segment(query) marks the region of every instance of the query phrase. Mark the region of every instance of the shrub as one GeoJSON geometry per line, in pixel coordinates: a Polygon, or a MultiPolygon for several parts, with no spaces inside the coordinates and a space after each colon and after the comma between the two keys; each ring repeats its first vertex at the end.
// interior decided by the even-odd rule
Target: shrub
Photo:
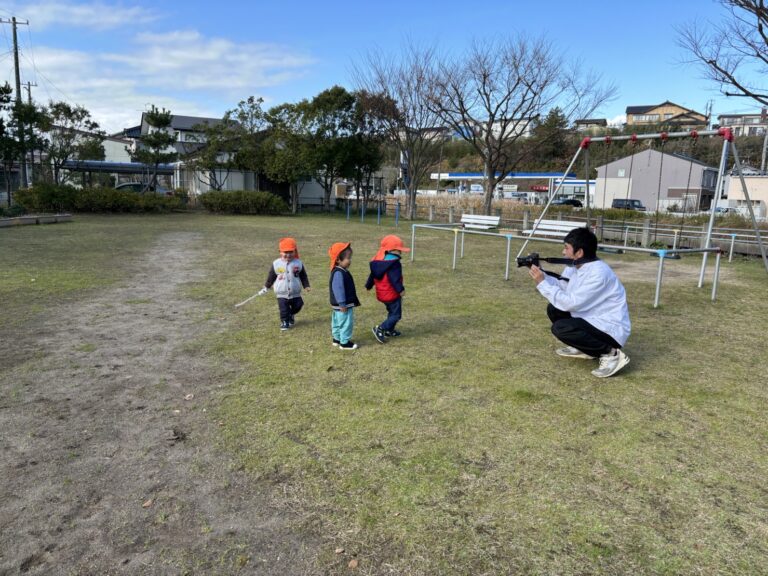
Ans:
{"type": "Polygon", "coordinates": [[[15,217],[20,216],[26,213],[26,210],[21,205],[15,204],[9,208],[5,207],[0,207],[0,217],[4,218],[7,217],[15,217]]]}
{"type": "Polygon", "coordinates": [[[245,191],[209,191],[199,196],[200,201],[205,209],[211,212],[239,214],[277,215],[288,212],[288,206],[284,200],[278,196],[267,192],[245,191]]]}
{"type": "Polygon", "coordinates": [[[166,212],[182,207],[182,202],[180,198],[173,196],[164,196],[156,194],[143,194],[103,187],[79,189],[66,185],[36,184],[33,188],[25,190],[19,190],[15,197],[16,203],[27,211],[50,212],[70,211],[75,212],[96,212],[100,213],[119,212],[131,212],[135,213],[150,212],[166,212]]]}

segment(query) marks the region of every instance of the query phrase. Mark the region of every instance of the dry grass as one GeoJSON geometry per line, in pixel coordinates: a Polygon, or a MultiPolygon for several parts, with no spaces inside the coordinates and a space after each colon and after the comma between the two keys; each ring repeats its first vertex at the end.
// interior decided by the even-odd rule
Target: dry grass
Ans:
{"type": "MultiPolygon", "coordinates": [[[[655,260],[638,256],[606,257],[632,269],[625,279],[634,328],[627,350],[633,361],[623,374],[606,381],[591,377],[589,364],[555,357],[541,299],[522,271],[503,281],[503,241],[470,237],[458,271],[450,272],[451,236],[420,231],[417,262],[404,265],[407,290],[401,339],[381,347],[371,337],[369,327],[383,318],[383,307],[363,291],[356,335],[362,349],[348,355],[330,347],[326,249],[333,241],[350,240],[355,250],[352,271],[360,287],[380,235],[396,232],[407,238],[409,227],[350,222],[334,217],[271,218],[175,216],[151,218],[88,218],[88,226],[63,231],[66,249],[36,239],[30,230],[16,253],[1,254],[0,292],[12,304],[3,311],[18,318],[41,314],[61,297],[82,298],[119,275],[113,250],[128,257],[168,230],[193,230],[203,236],[210,253],[205,280],[191,286],[187,296],[205,301],[218,317],[230,318],[223,332],[207,336],[195,351],[209,360],[238,368],[215,415],[223,424],[218,440],[248,472],[284,493],[283,503],[306,518],[305,527],[327,543],[317,560],[317,573],[344,574],[354,556],[361,574],[765,574],[768,554],[768,492],[768,424],[765,417],[767,371],[763,344],[768,308],[764,270],[754,261],[737,261],[727,267],[717,305],[695,286],[698,259],[669,263],[675,281],[665,285],[662,309],[652,309],[655,260]],[[260,288],[280,236],[296,235],[314,287],[293,331],[280,334],[274,297],[261,298],[236,313],[231,305],[260,288]],[[32,297],[19,295],[31,270],[46,281],[32,297]],[[66,280],[68,270],[97,271],[59,289],[56,278],[66,280]]],[[[532,246],[547,255],[553,246],[532,246]]]]}

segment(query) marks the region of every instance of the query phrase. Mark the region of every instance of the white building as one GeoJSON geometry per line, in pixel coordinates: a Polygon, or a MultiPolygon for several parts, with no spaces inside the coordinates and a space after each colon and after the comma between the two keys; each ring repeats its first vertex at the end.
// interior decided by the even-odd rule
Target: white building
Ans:
{"type": "Polygon", "coordinates": [[[735,136],[755,136],[764,135],[768,129],[768,108],[763,107],[761,111],[749,114],[724,114],[718,116],[719,126],[730,128],[735,136]]]}
{"type": "MultiPolygon", "coordinates": [[[[765,220],[768,216],[768,175],[745,175],[744,178],[755,215],[758,220],[765,220]]],[[[724,185],[725,194],[727,197],[727,207],[734,209],[740,214],[744,216],[749,216],[746,198],[743,191],[739,177],[735,174],[727,175],[724,185]]]]}

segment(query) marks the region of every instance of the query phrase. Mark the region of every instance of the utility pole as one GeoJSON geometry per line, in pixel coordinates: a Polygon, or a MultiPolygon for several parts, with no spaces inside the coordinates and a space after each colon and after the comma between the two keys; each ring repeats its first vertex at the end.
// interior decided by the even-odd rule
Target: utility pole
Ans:
{"type": "Polygon", "coordinates": [[[27,91],[28,99],[27,101],[30,106],[32,103],[31,87],[35,87],[39,86],[35,83],[31,82],[27,81],[29,82],[24,83],[24,86],[27,91]]]}
{"type": "MultiPolygon", "coordinates": [[[[35,151],[34,145],[30,151],[31,153],[30,165],[27,167],[28,177],[28,181],[31,186],[34,182],[34,175],[33,175],[35,164],[35,151]]],[[[27,91],[27,103],[31,108],[33,101],[32,102],[31,87],[37,87],[38,84],[28,81],[23,85],[27,91]]]]}
{"type": "MultiPolygon", "coordinates": [[[[20,108],[22,103],[20,74],[19,55],[17,33],[17,25],[29,25],[28,21],[20,22],[15,16],[10,19],[0,19],[0,23],[12,25],[13,39],[13,45],[15,72],[16,100],[17,107],[20,108]]],[[[22,156],[20,159],[20,168],[21,174],[20,183],[20,187],[26,187],[28,184],[27,178],[26,155],[24,136],[24,126],[19,118],[19,138],[22,151],[22,156]]]]}

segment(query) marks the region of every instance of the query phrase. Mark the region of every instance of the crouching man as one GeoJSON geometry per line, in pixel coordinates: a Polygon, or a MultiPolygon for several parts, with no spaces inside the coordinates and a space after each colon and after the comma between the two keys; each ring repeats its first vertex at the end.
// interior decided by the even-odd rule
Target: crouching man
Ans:
{"type": "Polygon", "coordinates": [[[631,329],[625,289],[611,268],[596,256],[598,242],[596,237],[588,228],[574,228],[564,239],[563,256],[574,261],[572,266],[567,266],[561,276],[564,280],[560,280],[548,275],[536,266],[531,266],[529,273],[536,283],[538,291],[548,300],[547,314],[552,322],[552,334],[567,346],[555,350],[558,355],[569,358],[592,359],[599,358],[599,367],[592,371],[592,375],[603,378],[613,376],[629,363],[630,359],[622,350],[630,334],[631,329]]]}

